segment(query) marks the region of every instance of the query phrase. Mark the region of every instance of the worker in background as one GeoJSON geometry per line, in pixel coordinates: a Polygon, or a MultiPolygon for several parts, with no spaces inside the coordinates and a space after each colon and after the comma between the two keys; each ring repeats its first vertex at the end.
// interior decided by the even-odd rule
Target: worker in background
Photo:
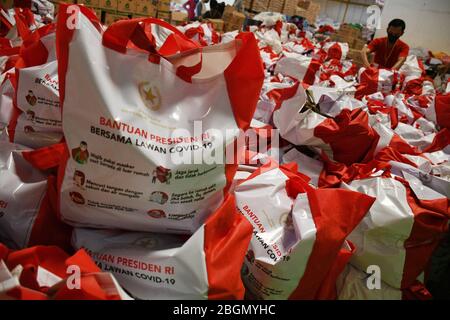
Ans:
{"type": "Polygon", "coordinates": [[[405,22],[400,19],[394,19],[389,23],[387,31],[388,35],[387,37],[375,39],[366,46],[363,50],[363,62],[366,67],[370,67],[368,56],[368,54],[375,53],[374,63],[378,65],[378,68],[385,68],[398,70],[403,64],[405,62],[409,52],[409,46],[399,39],[404,33],[406,26],[405,22]]]}
{"type": "Polygon", "coordinates": [[[225,8],[225,4],[224,2],[220,2],[220,3],[216,0],[210,0],[210,10],[206,12],[203,16],[203,18],[208,19],[221,19],[225,8]]]}
{"type": "Polygon", "coordinates": [[[243,12],[243,0],[235,0],[234,4],[233,5],[236,10],[236,11],[241,12],[243,12]]]}
{"type": "Polygon", "coordinates": [[[188,20],[191,21],[195,19],[195,12],[196,4],[195,0],[188,0],[183,4],[183,8],[187,11],[188,15],[188,20]]]}
{"type": "Polygon", "coordinates": [[[198,0],[196,6],[195,10],[195,14],[197,18],[201,18],[204,14],[206,11],[206,3],[210,2],[208,1],[210,0],[198,0]]]}

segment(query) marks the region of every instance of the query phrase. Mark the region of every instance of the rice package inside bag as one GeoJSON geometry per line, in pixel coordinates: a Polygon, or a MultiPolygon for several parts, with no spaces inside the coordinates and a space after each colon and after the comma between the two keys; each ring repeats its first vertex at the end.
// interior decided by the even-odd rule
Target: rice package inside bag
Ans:
{"type": "Polygon", "coordinates": [[[255,171],[248,179],[240,183],[235,189],[235,194],[238,210],[247,218],[254,228],[253,234],[242,271],[243,280],[250,298],[263,299],[331,299],[336,297],[335,285],[337,277],[343,269],[351,255],[353,247],[344,241],[347,236],[361,220],[370,208],[375,199],[360,193],[337,189],[315,189],[308,185],[306,176],[290,171],[294,168],[280,167],[270,163],[255,171]]]}
{"type": "Polygon", "coordinates": [[[91,256],[102,270],[113,273],[120,285],[134,297],[140,299],[242,299],[244,295],[244,289],[240,276],[240,271],[251,236],[251,227],[244,217],[236,212],[234,197],[229,196],[222,206],[189,238],[179,235],[87,229],[78,228],[74,230],[72,241],[75,248],[84,248],[91,256]]]}
{"type": "Polygon", "coordinates": [[[242,33],[234,40],[225,44],[200,48],[174,27],[158,19],[135,19],[114,23],[102,34],[90,20],[92,13],[81,8],[77,15],[77,28],[69,29],[67,23],[70,17],[64,13],[59,15],[57,33],[60,92],[63,109],[64,133],[67,145],[66,159],[61,167],[60,196],[60,212],[64,221],[81,226],[121,228],[131,230],[191,234],[220,206],[231,183],[237,164],[225,164],[225,148],[233,145],[241,130],[248,128],[255,109],[264,76],[262,64],[253,34],[242,33]],[[155,28],[169,30],[164,42],[156,41],[152,33],[155,28]]]}

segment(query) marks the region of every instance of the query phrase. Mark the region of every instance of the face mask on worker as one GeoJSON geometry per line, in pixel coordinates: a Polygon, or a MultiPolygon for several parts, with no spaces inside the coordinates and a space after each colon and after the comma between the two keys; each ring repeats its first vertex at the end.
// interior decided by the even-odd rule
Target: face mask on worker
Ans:
{"type": "Polygon", "coordinates": [[[400,36],[392,34],[393,33],[388,33],[388,38],[389,42],[394,43],[400,38],[400,36]]]}

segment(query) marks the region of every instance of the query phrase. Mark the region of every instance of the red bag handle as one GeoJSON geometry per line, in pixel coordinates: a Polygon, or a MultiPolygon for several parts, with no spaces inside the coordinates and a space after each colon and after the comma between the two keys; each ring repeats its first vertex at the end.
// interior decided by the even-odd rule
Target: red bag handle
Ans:
{"type": "Polygon", "coordinates": [[[30,26],[35,24],[34,16],[31,10],[27,8],[16,8],[14,9],[15,13],[14,17],[16,21],[16,25],[18,34],[22,39],[26,38],[31,32],[29,28],[30,26]]]}
{"type": "Polygon", "coordinates": [[[56,31],[56,24],[49,24],[47,25],[35,30],[29,34],[23,39],[23,43],[20,47],[20,58],[17,62],[15,66],[17,68],[22,68],[34,66],[39,65],[46,63],[48,56],[48,50],[40,40],[43,37],[56,31]]]}
{"type": "MultiPolygon", "coordinates": [[[[102,44],[111,49],[123,53],[127,52],[127,48],[138,48],[149,53],[149,59],[151,62],[158,63],[160,58],[172,55],[179,52],[185,52],[191,50],[198,50],[202,49],[196,43],[188,38],[178,29],[166,22],[160,19],[150,18],[135,18],[137,19],[121,20],[116,22],[109,26],[103,34],[102,44]],[[158,51],[156,48],[156,43],[152,33],[147,31],[152,24],[158,25],[173,32],[166,40],[163,46],[158,51]]],[[[190,82],[193,76],[201,71],[202,63],[202,56],[200,51],[200,63],[189,67],[183,66],[177,67],[177,75],[186,81],[190,82]]]]}
{"type": "Polygon", "coordinates": [[[121,20],[114,23],[107,28],[103,35],[103,44],[109,48],[117,51],[125,53],[130,41],[139,42],[143,40],[137,38],[143,35],[145,36],[144,40],[148,40],[149,36],[152,47],[151,51],[156,53],[155,45],[153,37],[150,33],[146,33],[144,28],[148,28],[151,24],[155,24],[171,31],[187,41],[192,42],[179,30],[163,20],[154,18],[134,18],[136,19],[121,20]]]}
{"type": "Polygon", "coordinates": [[[22,156],[35,168],[42,170],[46,170],[57,167],[60,163],[63,157],[66,150],[65,143],[60,143],[37,149],[28,151],[23,151],[22,156]]]}

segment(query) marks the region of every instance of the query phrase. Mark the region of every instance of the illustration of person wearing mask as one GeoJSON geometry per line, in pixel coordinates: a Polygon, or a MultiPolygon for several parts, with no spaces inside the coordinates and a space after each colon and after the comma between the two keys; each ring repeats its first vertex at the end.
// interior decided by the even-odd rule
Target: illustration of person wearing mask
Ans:
{"type": "Polygon", "coordinates": [[[26,119],[29,121],[34,122],[35,116],[35,112],[34,112],[30,110],[29,109],[26,113],[26,119]]]}
{"type": "Polygon", "coordinates": [[[161,183],[163,183],[170,184],[170,180],[172,176],[172,174],[171,170],[162,166],[159,166],[153,170],[152,175],[152,181],[153,185],[157,180],[161,183]]]}
{"type": "Polygon", "coordinates": [[[29,90],[27,95],[26,98],[27,102],[32,106],[33,106],[37,103],[37,99],[32,90],[29,90]]]}
{"type": "Polygon", "coordinates": [[[74,173],[74,175],[73,179],[76,186],[80,188],[84,189],[83,186],[85,182],[85,177],[84,173],[78,170],[77,169],[74,173]]]}
{"type": "Polygon", "coordinates": [[[72,149],[72,156],[75,161],[80,164],[84,164],[88,162],[87,161],[89,157],[89,153],[87,149],[87,144],[85,141],[81,141],[80,146],[77,148],[72,149]]]}

